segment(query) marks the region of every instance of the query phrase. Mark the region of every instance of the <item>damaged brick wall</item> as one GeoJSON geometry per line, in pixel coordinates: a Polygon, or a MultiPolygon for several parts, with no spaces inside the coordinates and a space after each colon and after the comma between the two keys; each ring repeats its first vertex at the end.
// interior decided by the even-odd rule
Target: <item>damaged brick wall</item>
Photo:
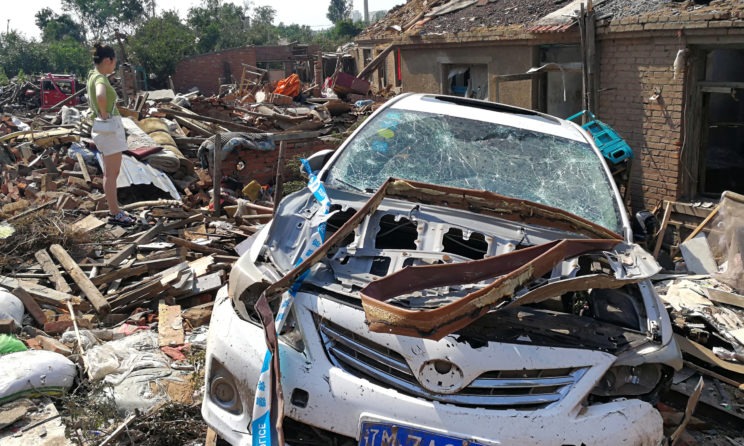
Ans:
{"type": "Polygon", "coordinates": [[[173,77],[173,81],[176,92],[186,92],[193,87],[197,87],[203,95],[208,96],[218,93],[221,78],[225,75],[226,63],[235,82],[239,82],[242,74],[242,63],[255,66],[257,62],[256,47],[244,47],[194,56],[181,60],[177,65],[173,77]]]}
{"type": "Polygon", "coordinates": [[[601,39],[599,47],[601,68],[599,103],[599,115],[602,120],[614,128],[633,149],[634,156],[631,181],[632,209],[652,208],[663,200],[676,200],[678,196],[679,161],[682,133],[682,106],[684,98],[683,75],[675,80],[672,66],[679,46],[676,39],[669,37],[642,37],[624,38],[615,34],[610,38],[601,39]],[[657,99],[652,99],[658,91],[662,92],[657,99]]]}
{"type": "MultiPolygon", "coordinates": [[[[407,47],[402,49],[402,92],[413,92],[440,93],[446,90],[447,67],[471,65],[487,66],[488,74],[488,83],[484,85],[488,99],[496,101],[496,93],[493,89],[495,75],[524,73],[533,65],[533,51],[522,44],[511,44],[507,43],[495,50],[493,46],[467,46],[429,47],[407,47]]],[[[532,87],[523,83],[504,83],[501,87],[501,102],[530,108],[532,101],[532,87]]]]}
{"type": "MultiPolygon", "coordinates": [[[[273,184],[276,174],[279,143],[277,142],[275,151],[244,150],[237,154],[232,154],[223,159],[222,168],[223,174],[246,184],[253,180],[263,184],[273,184]],[[242,160],[247,167],[241,171],[236,171],[236,164],[242,160]]],[[[286,141],[285,146],[285,169],[284,174],[285,178],[295,176],[296,172],[288,170],[296,167],[296,163],[292,163],[293,159],[300,157],[305,158],[318,151],[328,149],[336,149],[339,141],[315,138],[293,141],[286,141]]]]}

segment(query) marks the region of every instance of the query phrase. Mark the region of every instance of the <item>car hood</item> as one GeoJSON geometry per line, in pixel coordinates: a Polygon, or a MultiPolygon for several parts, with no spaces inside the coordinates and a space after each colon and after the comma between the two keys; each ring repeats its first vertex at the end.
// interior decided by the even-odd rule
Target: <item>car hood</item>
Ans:
{"type": "Polygon", "coordinates": [[[342,203],[329,218],[340,217],[334,226],[329,220],[329,238],[303,261],[299,255],[308,251],[311,232],[318,223],[319,206],[306,191],[287,198],[278,211],[267,240],[268,255],[280,278],[269,285],[263,292],[270,302],[276,299],[300,278],[312,269],[309,283],[321,284],[336,281],[361,299],[371,330],[437,339],[467,326],[491,310],[540,301],[562,293],[597,288],[617,288],[644,280],[660,270],[658,264],[638,246],[625,242],[619,234],[562,210],[531,202],[502,196],[493,193],[433,185],[391,178],[372,196],[328,190],[335,202],[342,203]],[[482,258],[474,259],[450,254],[417,239],[414,245],[376,247],[373,232],[380,233],[381,215],[392,213],[400,220],[406,215],[414,220],[461,221],[463,234],[479,226],[498,228],[499,234],[489,233],[490,246],[503,245],[482,258]],[[575,264],[580,256],[601,258],[606,268],[578,273],[577,269],[565,264],[575,264]],[[391,265],[383,272],[375,271],[375,262],[381,258],[389,258],[391,265]],[[442,290],[443,299],[420,299],[430,289],[442,290]],[[574,269],[545,279],[551,270],[574,269]],[[421,305],[413,304],[418,296],[421,305]]]}

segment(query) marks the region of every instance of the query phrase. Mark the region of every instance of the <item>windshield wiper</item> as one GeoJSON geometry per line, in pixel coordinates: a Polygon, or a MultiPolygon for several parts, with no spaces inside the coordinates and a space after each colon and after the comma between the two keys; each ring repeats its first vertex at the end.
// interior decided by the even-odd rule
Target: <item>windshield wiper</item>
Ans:
{"type": "Polygon", "coordinates": [[[332,180],[333,182],[337,182],[354,190],[360,192],[365,192],[369,193],[370,189],[366,189],[366,190],[347,182],[334,177],[332,180]]]}

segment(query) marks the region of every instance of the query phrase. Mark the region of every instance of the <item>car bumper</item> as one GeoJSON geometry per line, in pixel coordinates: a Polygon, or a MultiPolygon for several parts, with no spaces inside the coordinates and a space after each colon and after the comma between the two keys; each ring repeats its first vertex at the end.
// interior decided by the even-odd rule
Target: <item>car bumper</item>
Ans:
{"type": "MultiPolygon", "coordinates": [[[[296,305],[301,306],[298,317],[307,346],[303,353],[283,344],[279,346],[286,417],[344,436],[359,439],[360,424],[365,420],[386,421],[492,445],[532,444],[569,445],[591,444],[636,445],[659,445],[664,441],[661,415],[650,404],[637,400],[621,400],[584,407],[581,402],[588,391],[605,372],[606,364],[587,373],[582,383],[554,407],[532,410],[493,410],[442,404],[404,395],[395,390],[376,385],[348,373],[332,364],[324,353],[320,340],[307,310],[323,313],[329,305],[340,305],[308,295],[299,295],[296,305]],[[292,396],[297,389],[305,390],[309,396],[304,407],[292,403],[292,396]]],[[[238,317],[224,287],[218,295],[212,317],[207,348],[206,377],[207,390],[201,409],[205,420],[222,438],[235,445],[251,444],[251,436],[248,431],[256,383],[266,348],[262,328],[238,317]],[[239,401],[230,412],[213,394],[209,386],[219,376],[228,376],[235,381],[239,401]]],[[[577,356],[597,353],[571,349],[548,349],[564,356],[573,351],[577,356]]]]}

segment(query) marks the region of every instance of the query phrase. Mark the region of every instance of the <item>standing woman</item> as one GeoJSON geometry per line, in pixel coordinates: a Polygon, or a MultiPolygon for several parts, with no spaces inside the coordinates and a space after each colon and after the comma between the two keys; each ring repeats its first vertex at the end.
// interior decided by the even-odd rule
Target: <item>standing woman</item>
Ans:
{"type": "MultiPolygon", "coordinates": [[[[120,170],[122,159],[122,152],[127,150],[126,137],[123,126],[118,126],[117,131],[113,133],[101,133],[91,132],[92,139],[103,156],[104,168],[104,192],[110,215],[109,219],[111,223],[127,226],[133,225],[136,220],[119,208],[117,196],[117,180],[120,170]]],[[[87,82],[87,92],[93,121],[96,117],[106,121],[113,116],[120,116],[116,106],[117,96],[107,77],[114,72],[116,67],[116,57],[114,49],[107,45],[96,43],[93,50],[93,61],[96,69],[91,70],[87,82]]]]}

